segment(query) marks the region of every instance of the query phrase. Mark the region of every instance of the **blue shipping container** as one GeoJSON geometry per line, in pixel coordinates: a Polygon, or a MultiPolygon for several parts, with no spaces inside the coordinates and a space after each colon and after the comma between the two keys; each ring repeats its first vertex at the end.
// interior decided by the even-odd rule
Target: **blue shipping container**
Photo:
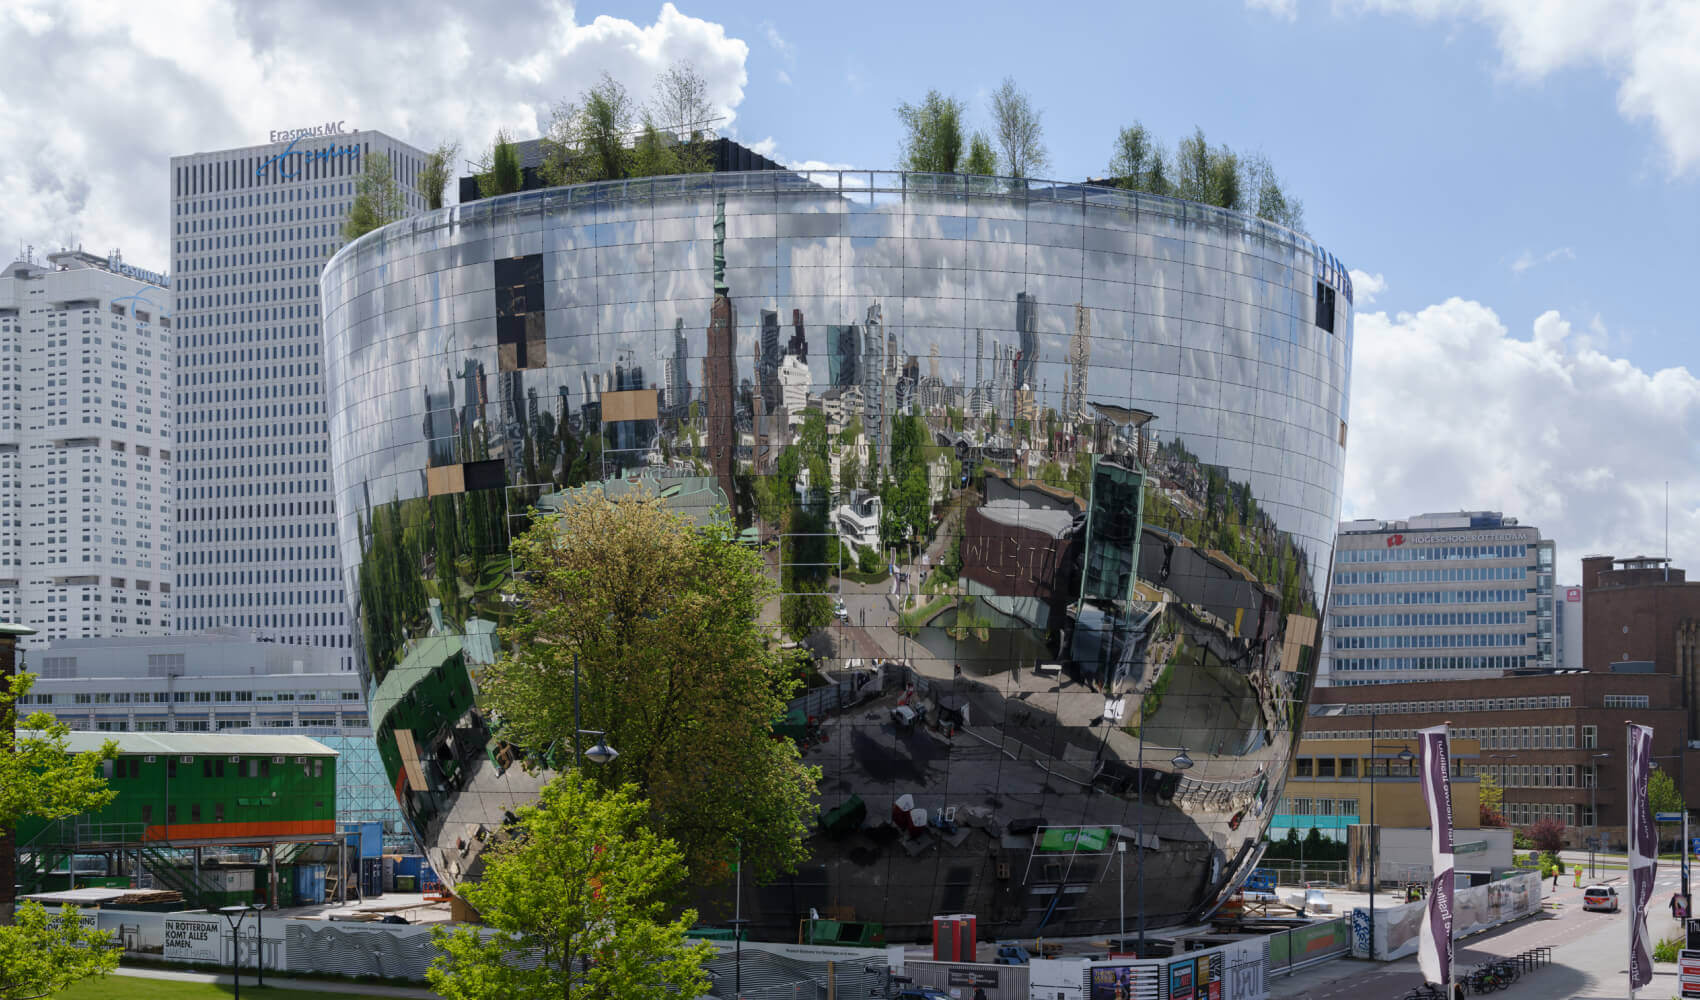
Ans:
{"type": "Polygon", "coordinates": [[[316,904],[323,901],[325,892],[327,867],[323,865],[299,865],[295,871],[295,886],[297,899],[303,904],[316,904]]]}
{"type": "Polygon", "coordinates": [[[424,860],[422,856],[413,855],[411,856],[401,856],[396,859],[394,871],[396,875],[419,876],[424,860]]]}

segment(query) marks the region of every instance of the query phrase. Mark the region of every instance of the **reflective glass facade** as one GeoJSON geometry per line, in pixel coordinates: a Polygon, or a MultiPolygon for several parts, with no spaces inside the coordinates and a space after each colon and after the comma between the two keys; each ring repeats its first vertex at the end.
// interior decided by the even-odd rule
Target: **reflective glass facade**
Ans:
{"type": "Polygon", "coordinates": [[[773,540],[756,498],[795,496],[774,564],[784,587],[828,592],[833,622],[808,638],[822,674],[778,730],[823,770],[812,860],[791,879],[747,890],[743,909],[761,936],[789,939],[809,912],[883,922],[892,941],[925,935],[932,914],[972,911],[990,934],[1106,932],[1117,925],[1117,843],[1125,843],[1129,924],[1142,895],[1152,927],[1205,911],[1243,876],[1277,802],[1316,663],[1344,458],[1352,294],[1344,268],[1312,241],[1265,222],[1210,207],[1079,185],[895,174],[770,172],[657,179],[530,192],[416,216],[356,241],[327,264],[323,282],[333,473],[357,647],[381,754],[419,840],[450,882],[476,877],[486,839],[547,777],[518,767],[478,710],[478,668],[495,657],[509,542],[538,501],[567,487],[642,474],[697,499],[719,490],[741,523],[773,540]],[[837,569],[863,546],[871,574],[837,569]],[[794,478],[791,490],[759,489],[774,474],[794,478]]]}

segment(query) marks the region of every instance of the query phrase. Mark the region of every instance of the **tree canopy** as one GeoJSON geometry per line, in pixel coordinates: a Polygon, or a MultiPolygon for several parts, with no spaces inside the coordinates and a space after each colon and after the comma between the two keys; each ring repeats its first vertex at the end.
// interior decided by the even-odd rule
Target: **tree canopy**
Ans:
{"type": "Polygon", "coordinates": [[[697,918],[693,910],[668,920],[668,900],[684,883],[686,872],[678,845],[649,829],[648,808],[632,786],[603,789],[580,771],[568,771],[546,784],[537,803],[521,810],[510,828],[516,837],[494,849],[479,880],[462,885],[465,897],[495,934],[487,937],[476,925],[433,934],[439,953],[426,973],[431,989],[449,1000],[506,1000],[513,997],[558,997],[567,1000],[658,1000],[705,995],[710,985],[700,964],[714,953],[711,944],[689,942],[685,935],[697,918]],[[527,953],[540,959],[534,967],[511,959],[527,953]]]}
{"type": "Polygon", "coordinates": [[[416,187],[424,197],[428,211],[442,208],[445,202],[445,194],[452,177],[455,159],[459,151],[459,143],[446,140],[437,146],[427,157],[416,178],[416,187]]]}
{"type": "Polygon", "coordinates": [[[518,150],[506,129],[499,129],[475,176],[480,198],[488,198],[520,191],[523,185],[523,168],[518,150]]]}
{"type": "Polygon", "coordinates": [[[543,141],[542,179],[551,186],[625,178],[704,172],[710,168],[715,110],[707,95],[707,83],[689,63],[674,63],[659,77],[650,103],[641,106],[618,80],[605,72],[600,81],[573,100],[558,103],[543,141]]]}
{"type": "Polygon", "coordinates": [[[390,159],[386,153],[376,152],[365,156],[362,172],[355,182],[355,194],[341,234],[345,242],[350,242],[365,234],[404,217],[406,213],[404,191],[395,178],[390,159]]]}
{"type": "MultiPolygon", "coordinates": [[[[6,832],[9,851],[10,836],[23,816],[52,820],[98,810],[116,797],[99,770],[102,762],[116,756],[117,745],[108,739],[100,752],[73,754],[68,750],[70,729],[45,712],[32,713],[19,724],[15,705],[32,689],[34,675],[18,674],[4,679],[0,692],[0,732],[10,738],[10,752],[0,745],[0,831],[6,832]]],[[[11,913],[14,889],[9,864],[0,885],[0,925],[6,924],[11,913]]]]}
{"type": "Polygon", "coordinates": [[[0,1000],[34,1000],[56,994],[82,979],[112,972],[119,965],[120,951],[114,947],[112,932],[83,927],[78,907],[65,906],[55,918],[38,902],[27,901],[17,909],[15,924],[0,927],[0,1000]]]}
{"type": "Polygon", "coordinates": [[[805,855],[803,844],[817,773],[802,763],[794,744],[770,735],[795,689],[791,660],[762,612],[777,590],[764,574],[762,554],[736,543],[730,523],[695,528],[654,496],[636,493],[611,500],[595,493],[581,498],[561,514],[542,517],[512,547],[518,585],[514,624],[502,631],[508,651],[481,679],[489,707],[504,723],[504,738],[535,749],[570,745],[574,728],[573,698],[575,659],[580,673],[583,726],[604,732],[621,757],[594,770],[593,779],[611,788],[630,781],[650,800],[661,831],[677,840],[698,883],[724,877],[735,838],[759,878],[790,871],[805,855]]]}
{"type": "Polygon", "coordinates": [[[1005,172],[1010,177],[1027,178],[1048,166],[1049,156],[1043,141],[1042,114],[1033,107],[1029,95],[1018,87],[1012,77],[1006,77],[991,97],[994,131],[1005,172]]]}
{"type": "Polygon", "coordinates": [[[1210,146],[1201,128],[1179,141],[1171,157],[1143,125],[1135,122],[1117,132],[1108,168],[1112,180],[1122,188],[1191,200],[1247,212],[1295,230],[1303,230],[1302,203],[1288,194],[1269,160],[1262,153],[1239,154],[1225,145],[1210,146]]]}
{"type": "Polygon", "coordinates": [[[907,171],[937,173],[955,173],[963,159],[965,140],[963,125],[966,109],[964,102],[931,89],[919,104],[900,103],[897,112],[905,131],[900,158],[901,168],[907,171]]]}

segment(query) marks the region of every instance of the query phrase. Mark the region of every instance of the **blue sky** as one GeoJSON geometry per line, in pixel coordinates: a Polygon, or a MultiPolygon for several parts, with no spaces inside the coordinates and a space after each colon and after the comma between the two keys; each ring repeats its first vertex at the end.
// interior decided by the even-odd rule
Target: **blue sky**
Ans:
{"type": "MultiPolygon", "coordinates": [[[[1608,327],[1608,341],[1647,367],[1683,364],[1691,313],[1686,297],[1658,293],[1681,286],[1699,263],[1691,223],[1700,213],[1700,184],[1673,176],[1653,128],[1617,113],[1612,78],[1588,66],[1529,81],[1507,73],[1491,32],[1467,23],[1427,23],[1402,15],[1332,12],[1322,3],[1301,8],[1296,20],[1228,3],[1104,5],[1087,28],[1035,20],[1033,4],[988,11],[987,5],[929,16],[913,4],[868,3],[854,9],[818,5],[716,10],[729,33],[751,42],[748,91],[736,124],[745,140],[773,137],[785,159],[891,166],[899,139],[893,107],[934,87],[969,100],[984,121],[985,95],[1011,74],[1043,110],[1054,178],[1102,176],[1116,129],[1136,118],[1170,142],[1199,125],[1214,140],[1265,151],[1305,203],[1308,229],[1351,267],[1390,277],[1380,308],[1414,309],[1454,295],[1491,302],[1508,325],[1522,329],[1548,308],[1608,327]]],[[[614,4],[608,12],[642,18],[649,6],[614,4]]]]}
{"type": "Polygon", "coordinates": [[[891,168],[900,142],[894,107],[936,88],[969,101],[982,124],[988,91],[1012,75],[1043,112],[1053,179],[1103,175],[1116,129],[1137,119],[1170,144],[1199,125],[1212,141],[1266,153],[1305,205],[1307,230],[1358,273],[1350,438],[1342,515],[1396,518],[1426,510],[1503,509],[1559,539],[1561,575],[1574,578],[1581,553],[1661,550],[1666,480],[1670,481],[1672,556],[1700,570],[1700,380],[1687,369],[1700,176],[1700,4],[1675,0],[1261,0],[1101,5],[1090,13],[1026,3],[816,5],[505,0],[499,18],[468,0],[306,0],[266,6],[229,0],[132,0],[117,19],[100,0],[7,0],[0,12],[0,160],[0,246],[122,248],[132,264],[163,269],[169,230],[167,166],[171,155],[265,142],[268,130],[339,118],[429,147],[451,138],[474,156],[500,127],[536,136],[554,106],[611,73],[641,100],[668,63],[693,62],[735,136],[787,162],[891,168]]]}

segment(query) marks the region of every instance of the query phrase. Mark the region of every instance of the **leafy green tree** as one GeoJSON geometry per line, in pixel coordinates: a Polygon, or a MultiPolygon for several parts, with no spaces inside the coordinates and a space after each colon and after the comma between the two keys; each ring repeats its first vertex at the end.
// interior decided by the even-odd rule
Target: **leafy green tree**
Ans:
{"type": "Polygon", "coordinates": [[[1296,231],[1303,230],[1303,203],[1288,194],[1268,158],[1259,152],[1242,158],[1242,167],[1245,173],[1244,185],[1252,208],[1258,217],[1280,224],[1296,231]]]}
{"type": "Polygon", "coordinates": [[[1685,808],[1683,797],[1671,775],[1661,768],[1651,772],[1648,785],[1649,799],[1653,813],[1668,812],[1682,812],[1685,808]]]}
{"type": "Polygon", "coordinates": [[[1166,195],[1172,193],[1165,165],[1166,156],[1160,144],[1155,141],[1143,125],[1136,122],[1131,126],[1121,129],[1114,144],[1109,172],[1123,187],[1152,194],[1166,195]]]}
{"type": "Polygon", "coordinates": [[[956,173],[963,160],[964,142],[963,119],[967,108],[962,101],[942,95],[938,90],[930,90],[919,105],[905,103],[898,106],[897,112],[905,132],[900,155],[900,167],[906,171],[937,173],[956,173]]]}
{"type": "Polygon", "coordinates": [[[857,553],[857,570],[864,575],[874,575],[879,573],[886,567],[879,552],[872,547],[862,546],[857,553]]]}
{"type": "Polygon", "coordinates": [[[395,178],[390,159],[386,153],[379,152],[366,155],[362,172],[355,182],[355,194],[341,234],[345,242],[352,241],[363,235],[404,217],[406,208],[403,189],[395,178]]]}
{"type": "Polygon", "coordinates": [[[1028,94],[1017,87],[1013,79],[1007,76],[991,97],[995,138],[1009,177],[1028,178],[1045,169],[1049,162],[1048,153],[1043,141],[1042,115],[1032,105],[1028,94]]]}
{"type": "Polygon", "coordinates": [[[646,111],[648,118],[660,128],[669,130],[678,137],[679,145],[675,147],[676,173],[704,172],[711,169],[717,122],[722,118],[708,96],[706,81],[690,62],[675,62],[657,79],[654,94],[646,111]]]}
{"type": "Polygon", "coordinates": [[[455,159],[460,149],[457,142],[445,141],[437,146],[427,157],[416,178],[416,188],[425,198],[427,209],[436,210],[443,207],[448,186],[452,178],[455,159]]]}
{"type": "Polygon", "coordinates": [[[706,995],[710,984],[700,965],[714,954],[711,944],[689,942],[685,935],[697,918],[689,909],[669,920],[668,898],[685,884],[686,870],[677,844],[656,834],[647,823],[649,809],[632,785],[603,789],[582,772],[570,770],[545,785],[537,804],[519,811],[515,837],[492,851],[480,880],[463,884],[464,896],[496,934],[486,937],[476,925],[436,931],[432,939],[439,953],[426,972],[430,987],[448,1000],[506,1000],[513,997],[559,997],[568,1000],[658,1000],[706,995]],[[511,961],[512,955],[537,955],[537,966],[511,961]]]}
{"type": "Polygon", "coordinates": [[[627,176],[630,166],[626,140],[637,132],[637,108],[624,87],[605,72],[599,83],[587,90],[577,102],[563,102],[556,107],[544,145],[544,157],[540,172],[545,182],[552,186],[616,179],[627,176]]]}
{"type": "Polygon", "coordinates": [[[998,174],[997,157],[990,140],[985,133],[976,131],[970,139],[968,156],[962,169],[965,174],[989,176],[998,174]]]}
{"type": "Polygon", "coordinates": [[[1201,128],[1179,142],[1172,157],[1167,157],[1162,148],[1138,122],[1120,130],[1112,148],[1109,172],[1121,188],[1177,197],[1247,212],[1299,231],[1303,226],[1302,203],[1288,194],[1266,156],[1259,154],[1241,155],[1225,146],[1209,147],[1201,128]]]}
{"type": "Polygon", "coordinates": [[[103,976],[115,970],[119,963],[120,951],[113,946],[113,932],[84,928],[78,908],[66,905],[55,919],[37,902],[27,901],[17,910],[16,921],[9,926],[0,926],[0,1000],[34,1000],[56,994],[74,983],[92,976],[103,976]]]}
{"type": "Polygon", "coordinates": [[[797,580],[793,585],[796,592],[785,595],[782,601],[781,616],[786,635],[794,641],[801,642],[817,631],[831,624],[833,619],[833,601],[823,590],[819,583],[807,580],[797,580]]]}
{"type": "Polygon", "coordinates": [[[537,750],[570,744],[574,727],[574,662],[581,678],[583,726],[604,731],[621,756],[592,775],[608,788],[630,781],[649,799],[661,831],[678,841],[698,883],[723,877],[735,838],[743,843],[743,857],[761,879],[792,870],[800,860],[818,772],[802,763],[794,743],[770,738],[770,724],[782,715],[796,687],[789,655],[778,648],[772,626],[761,624],[763,606],[777,591],[763,573],[763,554],[736,543],[735,526],[723,521],[698,529],[651,495],[636,493],[618,498],[584,497],[560,514],[541,517],[511,545],[518,591],[512,624],[501,631],[508,651],[481,677],[489,708],[505,721],[504,738],[537,750]]]}
{"type": "Polygon", "coordinates": [[[107,740],[99,752],[73,754],[68,750],[70,729],[47,713],[35,712],[19,722],[15,706],[33,687],[34,676],[29,673],[0,678],[0,927],[11,923],[15,888],[15,830],[24,816],[51,821],[101,809],[115,797],[100,771],[101,763],[116,756],[117,744],[107,740]]]}
{"type": "Polygon", "coordinates": [[[1506,825],[1502,810],[1504,794],[1503,788],[1492,775],[1484,772],[1478,775],[1479,821],[1482,827],[1502,827],[1506,825]]]}
{"type": "Polygon", "coordinates": [[[500,129],[480,164],[478,172],[475,176],[480,198],[488,198],[520,191],[523,185],[523,169],[517,147],[505,129],[500,129]]]}

